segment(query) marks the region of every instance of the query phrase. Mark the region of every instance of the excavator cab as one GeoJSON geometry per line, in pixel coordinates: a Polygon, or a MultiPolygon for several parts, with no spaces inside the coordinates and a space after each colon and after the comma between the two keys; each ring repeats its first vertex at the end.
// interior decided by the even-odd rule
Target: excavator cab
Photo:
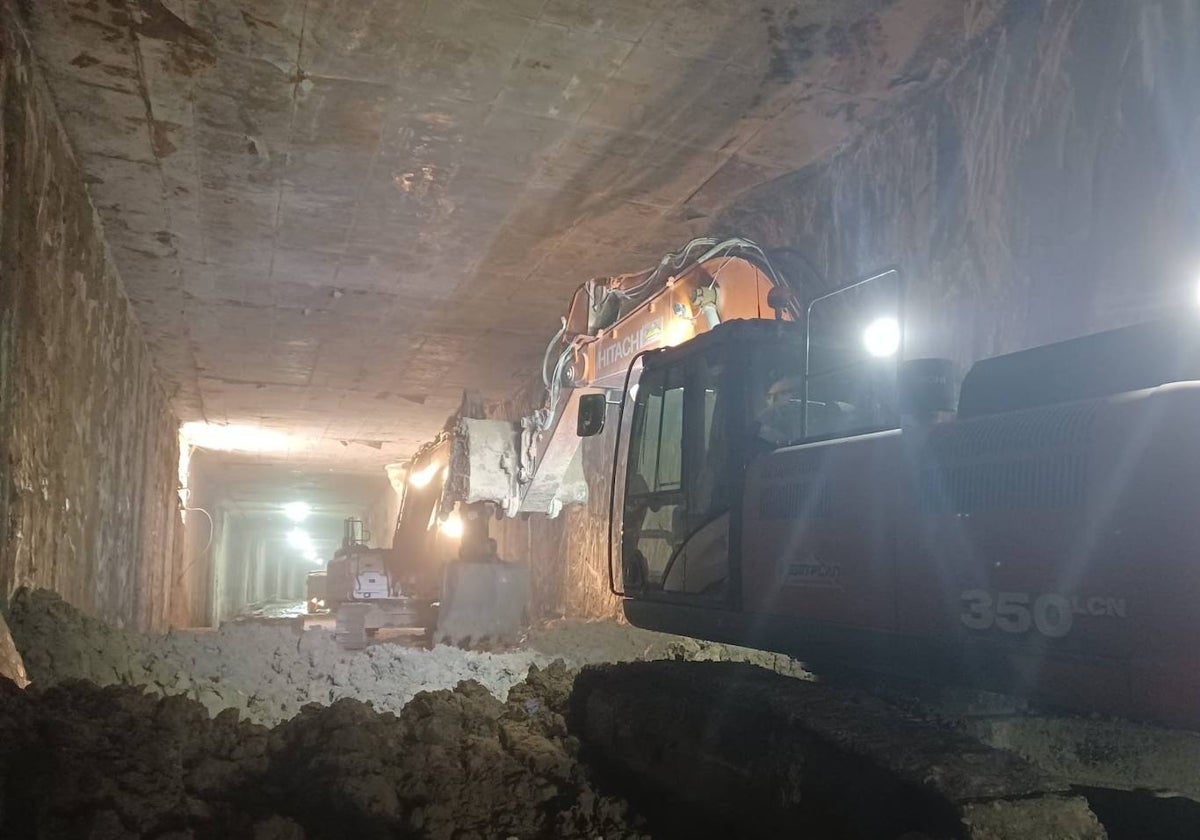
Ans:
{"type": "Polygon", "coordinates": [[[630,599],[737,608],[744,474],[751,461],[780,447],[860,435],[899,425],[897,390],[900,341],[899,276],[891,270],[812,301],[805,322],[749,320],[727,322],[679,346],[642,354],[640,376],[622,408],[623,493],[616,493],[620,470],[614,470],[613,506],[620,502],[621,593],[630,599]]]}
{"type": "Polygon", "coordinates": [[[735,511],[741,508],[738,477],[751,458],[779,442],[780,413],[796,413],[780,388],[772,405],[768,394],[773,385],[803,372],[803,330],[793,322],[734,321],[679,346],[648,355],[633,398],[621,518],[624,588],[629,596],[724,603],[735,597],[730,546],[737,543],[735,511]]]}

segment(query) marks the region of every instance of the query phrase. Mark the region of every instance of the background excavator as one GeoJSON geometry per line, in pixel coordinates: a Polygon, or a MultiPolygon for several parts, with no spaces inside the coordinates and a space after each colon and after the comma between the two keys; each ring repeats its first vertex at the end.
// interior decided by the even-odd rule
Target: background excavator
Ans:
{"type": "Polygon", "coordinates": [[[631,359],[646,350],[684,343],[729,319],[795,319],[799,302],[758,247],[745,239],[696,239],[644,272],[586,281],[576,292],[543,358],[544,401],[537,410],[515,422],[487,418],[481,399],[469,392],[440,435],[416,452],[405,468],[403,500],[390,549],[369,549],[350,534],[329,567],[324,601],[338,617],[337,634],[344,645],[357,648],[379,627],[429,627],[433,641],[469,645],[510,640],[519,635],[528,618],[530,587],[528,566],[499,559],[487,525],[492,518],[532,515],[557,516],[565,505],[587,502],[588,486],[583,472],[578,431],[580,397],[620,392],[631,359]]]}

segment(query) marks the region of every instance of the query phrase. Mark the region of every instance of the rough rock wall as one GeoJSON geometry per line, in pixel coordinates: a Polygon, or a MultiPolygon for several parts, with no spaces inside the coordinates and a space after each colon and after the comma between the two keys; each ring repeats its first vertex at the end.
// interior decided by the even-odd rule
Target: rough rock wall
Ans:
{"type": "Polygon", "coordinates": [[[819,273],[796,271],[807,290],[833,287],[882,265],[898,264],[907,276],[909,356],[946,355],[960,362],[1141,320],[1178,305],[1193,305],[1200,268],[1200,85],[1200,5],[1193,0],[1149,0],[1133,3],[1080,0],[1023,0],[1007,4],[997,23],[981,34],[969,58],[941,84],[920,93],[831,158],[748,193],[724,213],[717,226],[771,246],[795,248],[819,273]]]}
{"type": "Polygon", "coordinates": [[[48,92],[35,67],[17,12],[5,1],[0,4],[0,106],[2,110],[0,173],[0,347],[0,480],[0,596],[8,596],[21,584],[53,588],[73,603],[112,622],[151,630],[165,627],[169,613],[170,571],[178,555],[177,472],[177,426],[105,245],[78,163],[73,157],[48,92]]]}
{"type": "Polygon", "coordinates": [[[226,516],[218,504],[225,487],[214,476],[213,453],[193,448],[187,459],[186,478],[180,481],[185,485],[187,506],[193,509],[186,512],[186,526],[183,530],[182,561],[171,580],[170,623],[172,627],[183,627],[213,625],[217,619],[214,594],[218,565],[223,558],[220,549],[223,544],[226,516]]]}
{"type": "MultiPolygon", "coordinates": [[[[501,555],[507,559],[525,561],[531,565],[534,609],[538,617],[617,618],[620,614],[619,600],[610,593],[607,566],[609,482],[614,434],[611,427],[601,435],[581,442],[584,461],[584,472],[589,484],[589,500],[586,506],[569,506],[555,520],[535,515],[526,520],[505,520],[493,526],[492,533],[497,539],[501,555]]],[[[534,376],[511,400],[493,409],[492,414],[514,420],[541,406],[545,391],[539,376],[534,376]]]]}

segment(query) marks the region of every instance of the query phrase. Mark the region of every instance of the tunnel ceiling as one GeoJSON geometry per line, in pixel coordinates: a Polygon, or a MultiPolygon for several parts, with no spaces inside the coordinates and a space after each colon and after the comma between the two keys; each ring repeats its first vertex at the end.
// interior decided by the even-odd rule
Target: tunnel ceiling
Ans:
{"type": "Polygon", "coordinates": [[[264,463],[233,453],[205,453],[202,466],[209,481],[217,485],[217,495],[222,505],[231,512],[249,517],[264,517],[274,519],[281,529],[291,527],[283,514],[283,507],[287,502],[302,501],[310,505],[313,515],[339,519],[352,516],[361,516],[378,502],[387,489],[388,483],[382,470],[370,475],[344,472],[313,464],[264,463]]]}
{"type": "Polygon", "coordinates": [[[292,435],[283,459],[369,470],[404,457],[441,426],[467,386],[501,399],[530,375],[574,288],[589,276],[639,269],[708,227],[713,213],[743,190],[812,162],[891,102],[937,75],[960,48],[976,10],[996,3],[949,0],[757,0],[493,0],[42,0],[27,4],[34,41],[69,135],[84,166],[113,256],[182,420],[258,425],[292,435]]]}

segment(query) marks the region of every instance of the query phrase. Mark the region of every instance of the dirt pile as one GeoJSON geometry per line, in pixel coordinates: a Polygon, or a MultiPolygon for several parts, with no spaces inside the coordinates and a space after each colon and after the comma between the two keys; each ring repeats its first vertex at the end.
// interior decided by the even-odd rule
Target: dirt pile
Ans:
{"type": "Polygon", "coordinates": [[[100,685],[137,685],[158,696],[183,696],[201,703],[212,715],[233,708],[253,722],[271,726],[295,716],[305,704],[330,705],[345,697],[370,703],[376,710],[397,713],[420,691],[452,688],[465,680],[473,680],[503,701],[511,687],[524,680],[532,664],[544,666],[560,658],[569,666],[648,659],[744,661],[792,676],[803,676],[801,665],[788,657],[646,631],[609,622],[561,621],[531,632],[526,650],[492,653],[441,646],[428,650],[395,644],[375,644],[356,652],[341,651],[330,632],[316,627],[300,632],[291,622],[241,622],[225,624],[217,631],[176,631],[160,637],[122,631],[86,615],[49,590],[19,590],[8,607],[8,619],[15,644],[24,658],[29,678],[42,687],[68,679],[84,679],[100,685]]]}
{"type": "Polygon", "coordinates": [[[752,664],[783,675],[801,678],[810,676],[799,662],[785,655],[650,631],[610,621],[595,621],[559,620],[538,628],[529,634],[528,646],[545,656],[563,660],[574,667],[595,664],[668,659],[672,660],[738,662],[752,664]]]}
{"type": "Polygon", "coordinates": [[[362,702],[344,698],[327,707],[310,706],[274,730],[243,721],[231,710],[210,719],[202,705],[182,697],[156,698],[137,689],[70,681],[42,690],[21,691],[8,681],[0,682],[0,837],[54,836],[212,838],[412,837],[463,840],[490,838],[639,838],[623,803],[598,794],[577,757],[578,743],[567,731],[564,714],[573,674],[560,664],[532,672],[502,703],[477,682],[419,695],[398,715],[377,712],[362,702]]]}
{"type": "Polygon", "coordinates": [[[451,688],[464,680],[474,680],[503,700],[510,688],[524,679],[532,663],[550,664],[550,657],[527,651],[504,653],[470,652],[442,646],[429,651],[396,645],[376,645],[355,654],[342,651],[328,631],[317,629],[299,632],[291,626],[250,623],[227,624],[212,632],[174,632],[162,637],[123,632],[79,612],[53,592],[21,590],[13,597],[8,617],[14,639],[25,660],[29,678],[44,686],[69,679],[85,679],[100,685],[137,685],[158,696],[181,695],[197,701],[213,714],[232,707],[254,722],[272,726],[295,715],[307,703],[327,705],[348,697],[371,703],[377,710],[399,712],[418,691],[451,688]]]}
{"type": "Polygon", "coordinates": [[[211,721],[202,706],[181,697],[157,699],[137,689],[117,686],[101,688],[85,681],[69,681],[42,691],[17,689],[13,683],[0,682],[0,837],[94,837],[117,838],[170,834],[177,837],[253,836],[258,822],[270,823],[272,815],[259,799],[261,780],[268,766],[268,730],[240,721],[232,711],[211,721]]]}

